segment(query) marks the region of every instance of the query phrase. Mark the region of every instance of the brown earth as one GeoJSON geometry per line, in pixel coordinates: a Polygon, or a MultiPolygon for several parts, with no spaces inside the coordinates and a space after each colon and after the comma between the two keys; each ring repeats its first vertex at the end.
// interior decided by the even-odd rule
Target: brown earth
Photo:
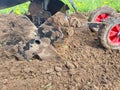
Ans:
{"type": "MultiPolygon", "coordinates": [[[[69,44],[65,45],[63,45],[62,50],[66,51],[63,53],[59,51],[62,58],[58,60],[51,60],[53,59],[38,61],[40,60],[18,61],[14,59],[5,59],[1,58],[0,61],[0,90],[119,90],[120,88],[120,51],[105,50],[99,43],[98,39],[97,38],[97,34],[90,31],[87,26],[83,26],[79,28],[75,28],[75,33],[72,37],[68,38],[69,40],[69,44]]],[[[81,20],[86,20],[81,17],[80,16],[81,20]]]]}

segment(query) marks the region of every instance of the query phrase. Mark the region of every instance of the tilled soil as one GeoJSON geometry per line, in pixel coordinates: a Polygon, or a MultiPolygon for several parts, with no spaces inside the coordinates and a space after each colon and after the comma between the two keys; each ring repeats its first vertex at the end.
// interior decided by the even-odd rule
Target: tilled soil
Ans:
{"type": "Polygon", "coordinates": [[[119,90],[120,88],[120,51],[116,51],[108,50],[104,49],[100,44],[97,38],[97,34],[90,31],[88,27],[84,26],[79,28],[75,28],[75,34],[71,37],[69,39],[69,44],[63,46],[61,51],[59,50],[57,51],[62,52],[63,49],[65,52],[60,54],[62,58],[58,60],[50,60],[52,59],[39,61],[40,60],[18,61],[14,60],[16,59],[0,59],[0,90],[119,90]]]}

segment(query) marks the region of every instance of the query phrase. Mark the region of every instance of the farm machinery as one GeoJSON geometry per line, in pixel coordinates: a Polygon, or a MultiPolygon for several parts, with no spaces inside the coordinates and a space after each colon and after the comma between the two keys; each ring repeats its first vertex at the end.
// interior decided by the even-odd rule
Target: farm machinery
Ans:
{"type": "MultiPolygon", "coordinates": [[[[49,7],[54,4],[53,3],[54,1],[58,1],[56,0],[51,0],[52,4],[49,3],[51,2],[46,2],[42,3],[42,1],[51,1],[49,0],[31,0],[31,5],[30,3],[29,9],[30,15],[27,15],[28,18],[27,19],[31,20],[37,27],[36,35],[31,40],[32,36],[28,41],[26,41],[23,43],[18,45],[17,48],[18,49],[17,52],[16,57],[22,56],[23,59],[29,59],[33,57],[36,57],[42,59],[52,56],[56,54],[52,54],[54,50],[53,47],[57,47],[61,45],[61,43],[66,42],[66,41],[68,37],[73,35],[74,33],[74,28],[78,27],[76,28],[82,27],[79,25],[73,25],[73,23],[75,24],[79,24],[80,20],[76,18],[75,19],[72,17],[66,14],[66,10],[70,9],[69,8],[68,6],[60,2],[55,2],[60,4],[60,7],[58,4],[58,7],[56,6],[48,10],[46,7],[49,7]],[[40,50],[41,47],[44,50],[40,50]],[[72,26],[77,26],[75,27],[72,26]]],[[[91,13],[89,18],[88,21],[89,22],[85,22],[92,32],[97,32],[98,34],[98,38],[101,44],[107,49],[115,49],[119,50],[120,48],[120,20],[119,15],[116,10],[108,6],[104,6],[97,9],[91,13]]],[[[5,6],[6,3],[0,4],[5,7],[0,7],[1,9],[9,6],[13,6],[20,3],[26,2],[28,0],[20,0],[20,2],[12,3],[10,4],[12,5],[5,6]]],[[[79,14],[76,9],[74,4],[72,0],[70,0],[70,2],[76,13],[79,14]]],[[[15,40],[14,36],[10,36],[14,38],[13,40],[15,40]]],[[[12,22],[12,26],[14,27],[14,25],[12,22]]],[[[21,42],[17,40],[17,43],[21,42]]],[[[4,3],[5,0],[3,0],[4,3]]]]}
{"type": "Polygon", "coordinates": [[[92,22],[92,25],[89,25],[89,29],[90,27],[91,31],[95,32],[98,32],[98,38],[100,42],[105,48],[110,49],[118,49],[119,51],[120,47],[120,20],[119,15],[120,17],[119,13],[116,13],[118,12],[114,9],[108,6],[103,6],[105,7],[101,7],[92,12],[90,16],[89,21],[92,22]],[[95,23],[98,25],[94,26],[94,24],[95,23]]]}

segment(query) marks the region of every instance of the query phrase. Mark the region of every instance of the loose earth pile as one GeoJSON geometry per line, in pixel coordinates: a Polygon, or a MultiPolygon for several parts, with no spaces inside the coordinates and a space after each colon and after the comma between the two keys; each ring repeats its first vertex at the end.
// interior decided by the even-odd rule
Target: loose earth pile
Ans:
{"type": "MultiPolygon", "coordinates": [[[[57,59],[48,59],[40,61],[36,59],[27,61],[26,60],[18,61],[14,58],[13,57],[9,57],[11,53],[7,53],[8,51],[12,52],[15,52],[14,50],[12,51],[11,48],[14,44],[18,43],[17,41],[20,41],[13,38],[9,39],[11,40],[15,39],[16,41],[16,42],[11,43],[6,43],[10,44],[10,46],[3,49],[2,46],[7,44],[3,43],[7,37],[10,38],[10,37],[7,33],[6,37],[1,38],[0,39],[1,43],[0,50],[0,90],[119,90],[120,88],[120,51],[105,50],[99,43],[96,33],[92,33],[89,29],[84,23],[85,23],[86,19],[79,15],[73,15],[80,18],[81,18],[81,26],[78,28],[74,28],[75,32],[74,35],[68,38],[69,44],[68,43],[58,48],[56,48],[56,51],[58,51],[61,58],[57,59]]],[[[14,30],[13,27],[16,27],[15,31],[18,32],[18,38],[20,35],[20,30],[23,30],[19,28],[21,25],[25,25],[20,28],[23,28],[31,30],[33,30],[34,29],[33,34],[37,27],[33,27],[32,24],[28,25],[24,24],[26,23],[22,21],[22,17],[20,20],[22,22],[18,24],[17,21],[8,24],[8,21],[5,21],[5,16],[3,15],[4,16],[0,16],[0,22],[4,19],[4,23],[0,23],[0,34],[1,35],[5,34],[7,31],[6,27],[11,29],[10,36],[11,34],[15,35],[11,32],[14,30]]],[[[26,33],[25,35],[31,35],[30,32],[22,31],[26,33]]],[[[26,39],[20,38],[20,40],[26,40],[25,42],[27,41],[27,37],[26,39]]],[[[9,19],[7,20],[16,18],[17,16],[16,17],[8,18],[9,19]]],[[[32,36],[28,37],[34,37],[34,35],[32,36]]]]}

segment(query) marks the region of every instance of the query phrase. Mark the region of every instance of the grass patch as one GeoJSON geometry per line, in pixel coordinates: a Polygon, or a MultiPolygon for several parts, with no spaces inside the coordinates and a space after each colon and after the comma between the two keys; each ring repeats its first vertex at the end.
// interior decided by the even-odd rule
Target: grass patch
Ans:
{"type": "MultiPolygon", "coordinates": [[[[106,6],[106,5],[110,6],[114,8],[118,11],[120,12],[120,1],[118,0],[74,0],[74,4],[75,4],[78,11],[83,12],[88,12],[93,10],[101,6],[106,6]]],[[[74,12],[72,11],[74,11],[69,2],[69,0],[62,0],[63,2],[69,5],[70,9],[70,11],[74,12]]]]}
{"type": "Polygon", "coordinates": [[[10,13],[12,11],[16,14],[21,14],[28,13],[28,9],[30,2],[25,2],[25,3],[17,5],[13,7],[8,8],[0,10],[0,13],[3,14],[5,13],[6,14],[10,13]]]}

